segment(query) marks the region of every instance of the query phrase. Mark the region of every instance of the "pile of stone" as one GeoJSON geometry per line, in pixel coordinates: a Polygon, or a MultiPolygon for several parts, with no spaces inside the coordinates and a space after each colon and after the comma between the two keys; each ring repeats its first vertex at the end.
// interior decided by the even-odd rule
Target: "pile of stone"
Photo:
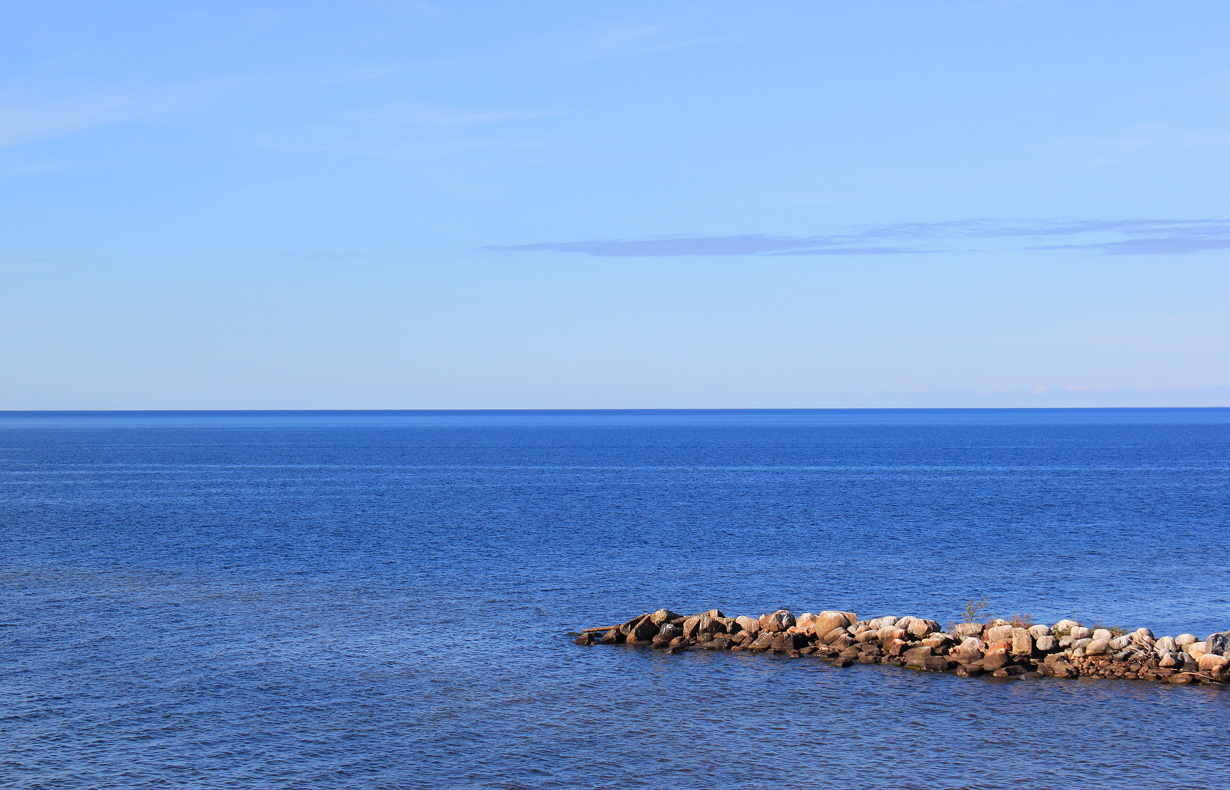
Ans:
{"type": "Polygon", "coordinates": [[[845,668],[855,663],[896,665],[918,670],[952,671],[962,676],[1029,677],[1085,677],[1142,679],[1180,683],[1230,683],[1230,631],[1214,633],[1202,641],[1192,634],[1156,638],[1148,628],[1116,633],[1104,628],[1090,629],[1068,618],[1048,626],[1001,620],[956,624],[944,630],[937,621],[922,618],[886,616],[860,622],[853,612],[835,611],[803,614],[797,618],[784,609],[757,617],[728,617],[716,609],[688,617],[662,608],[634,618],[618,626],[586,630],[575,639],[578,644],[639,645],[675,653],[691,649],[766,652],[792,657],[817,656],[845,668]]]}

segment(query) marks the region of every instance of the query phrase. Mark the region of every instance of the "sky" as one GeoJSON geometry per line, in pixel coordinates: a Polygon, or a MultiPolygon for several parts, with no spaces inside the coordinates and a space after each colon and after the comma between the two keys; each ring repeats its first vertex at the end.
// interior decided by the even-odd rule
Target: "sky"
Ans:
{"type": "Polygon", "coordinates": [[[318,409],[1230,406],[1230,3],[997,1],[565,2],[76,2],[9,0],[0,6],[0,409],[318,409]]]}

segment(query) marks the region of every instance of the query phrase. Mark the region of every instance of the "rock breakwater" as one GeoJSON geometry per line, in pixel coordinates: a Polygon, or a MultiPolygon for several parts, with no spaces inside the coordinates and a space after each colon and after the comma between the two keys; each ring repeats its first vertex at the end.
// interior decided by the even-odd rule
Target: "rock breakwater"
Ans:
{"type": "Polygon", "coordinates": [[[1193,634],[1157,637],[1147,628],[1131,630],[1086,627],[1069,618],[1050,625],[997,619],[986,622],[966,622],[942,628],[937,621],[923,618],[886,616],[861,621],[853,612],[832,610],[795,616],[785,608],[759,617],[728,617],[716,609],[687,617],[665,608],[633,618],[618,626],[587,629],[574,639],[580,645],[633,645],[676,653],[692,649],[772,653],[795,658],[813,656],[830,661],[834,666],[847,667],[855,663],[895,665],[922,671],[949,671],[965,676],[1143,679],[1180,684],[1230,682],[1230,631],[1212,634],[1201,640],[1193,634]]]}

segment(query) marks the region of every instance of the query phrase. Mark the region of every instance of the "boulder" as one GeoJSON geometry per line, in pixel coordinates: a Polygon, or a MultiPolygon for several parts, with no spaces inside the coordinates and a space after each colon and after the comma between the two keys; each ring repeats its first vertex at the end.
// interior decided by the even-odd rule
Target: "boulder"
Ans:
{"type": "Polygon", "coordinates": [[[1110,649],[1117,651],[1125,648],[1132,644],[1132,636],[1128,635],[1124,635],[1118,637],[1112,638],[1109,642],[1110,649]]]}
{"type": "Polygon", "coordinates": [[[669,621],[678,619],[682,616],[668,609],[659,609],[650,615],[650,621],[659,628],[665,623],[669,621]]]}
{"type": "Polygon", "coordinates": [[[1015,628],[1012,633],[1012,645],[1011,652],[1017,656],[1028,656],[1032,654],[1033,650],[1033,639],[1029,631],[1023,628],[1015,628]]]}
{"type": "Polygon", "coordinates": [[[905,662],[906,666],[914,668],[924,668],[926,660],[934,655],[931,648],[924,646],[919,646],[904,651],[901,655],[905,662]]]}
{"type": "Polygon", "coordinates": [[[1181,648],[1199,641],[1195,635],[1186,633],[1175,638],[1176,645],[1181,648]]]}
{"type": "Polygon", "coordinates": [[[697,635],[701,620],[701,616],[695,615],[686,618],[682,627],[682,632],[683,636],[689,639],[694,639],[697,635]]]}
{"type": "Polygon", "coordinates": [[[647,615],[637,623],[627,635],[627,642],[644,642],[648,641],[658,633],[658,627],[651,622],[647,615]]]}
{"type": "Polygon", "coordinates": [[[986,642],[993,642],[1010,641],[1012,637],[1013,628],[1010,624],[993,626],[988,629],[985,638],[986,642]]]}
{"type": "Polygon", "coordinates": [[[633,618],[617,627],[619,628],[620,633],[627,637],[642,621],[647,621],[650,617],[649,614],[644,614],[633,618]]]}
{"type": "Polygon", "coordinates": [[[600,643],[606,645],[617,644],[624,640],[624,635],[620,632],[618,628],[611,628],[605,632],[600,639],[600,643]]]}
{"type": "Polygon", "coordinates": [[[1108,629],[1100,628],[1093,631],[1092,638],[1096,641],[1104,641],[1108,642],[1113,638],[1113,634],[1108,629]]]}
{"type": "Polygon", "coordinates": [[[1205,642],[1206,646],[1206,650],[1209,654],[1220,655],[1226,654],[1228,645],[1230,645],[1230,641],[1225,633],[1215,633],[1206,638],[1205,642]]]}
{"type": "Polygon", "coordinates": [[[1106,655],[1109,651],[1109,640],[1101,639],[1094,639],[1084,647],[1085,654],[1089,656],[1106,655]]]}
{"type": "Polygon", "coordinates": [[[760,624],[758,619],[746,616],[740,616],[735,618],[735,622],[741,629],[750,633],[755,634],[760,631],[760,624]]]}
{"type": "Polygon", "coordinates": [[[982,661],[982,667],[985,671],[992,672],[1003,668],[1007,666],[1012,662],[1007,650],[999,648],[987,652],[982,661]]]}
{"type": "Polygon", "coordinates": [[[795,625],[795,619],[788,610],[780,609],[770,614],[762,615],[759,619],[761,630],[773,633],[785,631],[788,628],[795,625]]]}
{"type": "Polygon", "coordinates": [[[1049,626],[1042,624],[1032,625],[1028,630],[1030,634],[1036,639],[1045,636],[1050,636],[1052,632],[1049,626]]]}
{"type": "Polygon", "coordinates": [[[670,623],[666,623],[661,626],[655,639],[662,638],[669,642],[682,635],[682,631],[680,627],[670,623]]]}
{"type": "Polygon", "coordinates": [[[968,637],[976,637],[981,635],[983,627],[980,623],[971,622],[956,624],[953,628],[953,633],[959,637],[963,638],[968,637]]]}
{"type": "Polygon", "coordinates": [[[915,619],[906,630],[913,636],[919,638],[923,638],[930,634],[941,630],[939,623],[933,620],[921,619],[915,619]]]}
{"type": "Polygon", "coordinates": [[[891,625],[882,627],[876,632],[878,641],[886,643],[896,638],[901,638],[906,633],[901,629],[891,625]]]}
{"type": "Polygon", "coordinates": [[[846,629],[838,627],[826,632],[822,638],[822,641],[828,644],[833,644],[838,640],[844,638],[850,639],[852,642],[852,638],[846,629]]]}
{"type": "Polygon", "coordinates": [[[1211,653],[1207,653],[1199,659],[1198,664],[1199,669],[1206,672],[1225,667],[1230,664],[1230,659],[1224,656],[1211,653]]]}
{"type": "Polygon", "coordinates": [[[1035,643],[1036,650],[1041,653],[1052,653],[1058,649],[1057,641],[1054,636],[1049,634],[1038,637],[1035,643]]]}
{"type": "Polygon", "coordinates": [[[833,611],[824,611],[814,616],[814,629],[816,634],[822,634],[827,635],[835,629],[840,628],[845,629],[855,622],[847,617],[845,613],[833,611]]]}
{"type": "Polygon", "coordinates": [[[1075,640],[1079,641],[1079,640],[1093,637],[1093,630],[1082,626],[1077,625],[1072,627],[1069,631],[1069,635],[1075,640]]]}
{"type": "Polygon", "coordinates": [[[1052,626],[1052,632],[1056,633],[1069,632],[1072,628],[1081,626],[1080,622],[1070,619],[1064,619],[1059,621],[1052,626]]]}
{"type": "Polygon", "coordinates": [[[1153,648],[1156,653],[1173,653],[1178,652],[1179,648],[1174,638],[1169,636],[1164,636],[1154,642],[1153,648]]]}

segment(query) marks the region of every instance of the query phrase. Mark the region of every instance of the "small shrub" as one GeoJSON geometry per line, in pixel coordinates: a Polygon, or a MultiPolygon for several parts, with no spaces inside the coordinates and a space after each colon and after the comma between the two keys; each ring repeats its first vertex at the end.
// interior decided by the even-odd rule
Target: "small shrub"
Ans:
{"type": "Polygon", "coordinates": [[[976,622],[981,613],[989,606],[989,597],[985,597],[978,601],[970,600],[967,602],[963,616],[964,618],[963,623],[972,623],[976,622]]]}

